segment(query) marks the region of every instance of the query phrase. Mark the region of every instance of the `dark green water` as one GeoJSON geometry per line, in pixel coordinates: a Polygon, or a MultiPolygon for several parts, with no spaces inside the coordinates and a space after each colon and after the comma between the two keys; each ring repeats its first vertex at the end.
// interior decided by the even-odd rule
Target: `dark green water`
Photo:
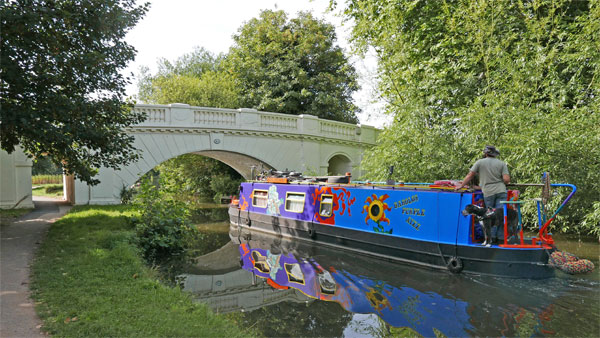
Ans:
{"type": "MultiPolygon", "coordinates": [[[[556,277],[544,280],[509,279],[461,274],[457,275],[383,261],[356,254],[270,236],[229,227],[226,208],[205,208],[195,213],[195,221],[203,232],[204,242],[198,252],[200,257],[197,265],[186,274],[184,289],[192,293],[197,300],[208,304],[215,312],[224,313],[243,325],[254,328],[266,336],[333,336],[356,337],[419,336],[491,336],[524,337],[552,336],[561,337],[600,337],[600,276],[597,269],[590,274],[571,276],[558,271],[556,277]],[[269,285],[266,280],[241,267],[240,260],[240,248],[262,249],[266,256],[300,264],[307,278],[296,288],[287,288],[269,285]],[[313,293],[307,288],[311,282],[321,286],[320,293],[313,293]],[[311,268],[319,279],[309,277],[311,268]],[[332,289],[324,290],[322,285],[329,285],[332,289]]],[[[597,239],[585,239],[569,236],[554,236],[558,248],[591,260],[598,268],[600,249],[597,239]]]]}

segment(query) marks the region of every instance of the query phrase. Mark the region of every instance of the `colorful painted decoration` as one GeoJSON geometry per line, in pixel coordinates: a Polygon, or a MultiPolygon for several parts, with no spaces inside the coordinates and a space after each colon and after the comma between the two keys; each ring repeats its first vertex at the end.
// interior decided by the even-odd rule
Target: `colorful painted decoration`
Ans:
{"type": "Polygon", "coordinates": [[[321,188],[316,188],[312,194],[313,207],[323,202],[323,197],[331,196],[333,199],[331,212],[327,214],[322,212],[321,208],[315,208],[314,219],[320,223],[333,225],[335,222],[335,217],[336,213],[341,216],[346,213],[351,217],[351,211],[350,207],[354,204],[356,198],[352,197],[350,191],[344,188],[334,188],[326,186],[319,187],[321,188]]]}
{"type": "Polygon", "coordinates": [[[389,196],[388,194],[384,194],[379,197],[375,194],[371,194],[373,195],[369,197],[366,200],[362,213],[368,213],[365,219],[365,223],[368,225],[370,219],[377,224],[372,228],[376,232],[392,234],[393,229],[386,230],[382,224],[384,222],[390,224],[390,220],[386,218],[385,211],[392,211],[388,204],[384,202],[389,196]]]}
{"type": "Polygon", "coordinates": [[[283,199],[280,199],[277,190],[277,186],[273,185],[271,185],[268,190],[267,209],[267,214],[276,216],[280,215],[279,208],[283,203],[283,199]]]}

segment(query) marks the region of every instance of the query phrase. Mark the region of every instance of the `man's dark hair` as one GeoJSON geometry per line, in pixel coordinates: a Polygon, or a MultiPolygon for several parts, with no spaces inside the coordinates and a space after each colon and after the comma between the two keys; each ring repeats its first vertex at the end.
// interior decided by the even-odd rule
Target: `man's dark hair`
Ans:
{"type": "Polygon", "coordinates": [[[483,151],[484,154],[491,157],[495,157],[499,155],[500,154],[498,150],[493,146],[489,145],[486,145],[483,151]]]}

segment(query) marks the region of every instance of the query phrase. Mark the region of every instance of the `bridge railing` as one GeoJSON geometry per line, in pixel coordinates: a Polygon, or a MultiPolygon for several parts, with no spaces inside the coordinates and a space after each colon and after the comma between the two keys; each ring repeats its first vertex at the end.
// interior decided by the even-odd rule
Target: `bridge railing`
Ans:
{"type": "Polygon", "coordinates": [[[134,107],[135,111],[142,112],[148,116],[146,121],[133,127],[158,128],[184,128],[245,130],[283,133],[288,134],[298,134],[371,144],[375,144],[378,130],[371,126],[353,124],[321,119],[311,115],[293,115],[258,111],[254,109],[243,108],[237,109],[231,109],[204,107],[196,107],[185,104],[155,105],[139,104],[134,107]]]}

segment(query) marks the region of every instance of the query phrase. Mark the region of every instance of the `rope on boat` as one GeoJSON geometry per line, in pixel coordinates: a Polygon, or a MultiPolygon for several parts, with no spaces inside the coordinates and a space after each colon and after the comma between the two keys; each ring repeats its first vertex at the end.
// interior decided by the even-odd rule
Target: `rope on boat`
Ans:
{"type": "Polygon", "coordinates": [[[541,206],[542,220],[543,220],[542,224],[546,222],[550,215],[548,215],[548,205],[552,197],[550,179],[549,172],[544,172],[542,175],[542,183],[543,185],[541,195],[541,206]]]}
{"type": "MultiPolygon", "coordinates": [[[[460,213],[458,213],[455,242],[454,249],[454,256],[449,258],[450,259],[446,262],[439,243],[438,244],[438,249],[441,257],[444,263],[450,272],[455,274],[459,274],[463,270],[464,266],[462,260],[458,256],[458,237],[459,229],[460,213]]],[[[461,192],[460,197],[459,206],[462,206],[463,192],[461,192]]]]}
{"type": "Polygon", "coordinates": [[[594,269],[594,264],[590,260],[584,259],[580,259],[575,255],[567,252],[561,251],[554,251],[550,256],[548,261],[549,265],[562,271],[568,274],[580,274],[589,272],[594,269]]]}

